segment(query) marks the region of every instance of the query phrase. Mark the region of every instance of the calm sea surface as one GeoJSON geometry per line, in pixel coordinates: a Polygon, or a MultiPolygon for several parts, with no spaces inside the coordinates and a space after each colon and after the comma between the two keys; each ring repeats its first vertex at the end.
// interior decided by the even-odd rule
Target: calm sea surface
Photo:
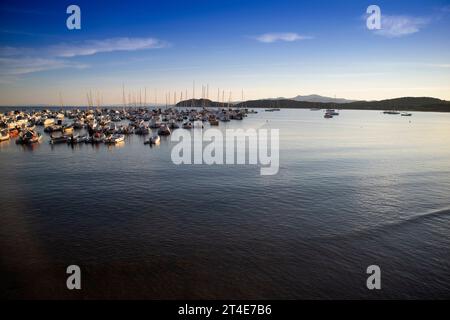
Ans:
{"type": "Polygon", "coordinates": [[[286,110],[270,113],[261,111],[242,120],[220,123],[219,128],[280,128],[280,170],[276,176],[260,176],[260,167],[253,165],[173,165],[169,154],[174,143],[164,136],[160,145],[152,148],[143,145],[143,137],[130,135],[123,146],[87,145],[49,145],[47,133],[41,144],[33,147],[18,146],[13,141],[0,143],[0,246],[1,296],[9,298],[223,298],[327,299],[337,298],[450,298],[450,114],[415,113],[410,117],[384,115],[378,111],[343,111],[334,119],[324,119],[322,111],[286,110]],[[82,268],[82,291],[67,291],[65,268],[72,263],[82,268]],[[382,273],[382,291],[369,291],[366,287],[366,267],[373,264],[380,265],[382,273]]]}

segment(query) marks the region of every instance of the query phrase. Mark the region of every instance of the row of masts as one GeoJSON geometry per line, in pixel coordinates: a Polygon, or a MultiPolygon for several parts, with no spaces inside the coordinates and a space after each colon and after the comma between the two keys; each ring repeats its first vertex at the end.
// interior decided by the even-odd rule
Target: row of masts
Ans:
{"type": "MultiPolygon", "coordinates": [[[[125,85],[122,85],[122,99],[121,103],[124,108],[129,107],[136,107],[147,108],[152,104],[155,106],[161,105],[158,101],[157,89],[154,89],[154,100],[151,104],[147,99],[147,88],[140,89],[137,91],[132,91],[126,92],[125,85]]],[[[164,104],[166,108],[172,106],[176,106],[178,102],[183,102],[182,107],[195,107],[196,94],[195,81],[193,81],[192,94],[191,98],[188,97],[188,90],[181,91],[167,92],[165,94],[165,100],[164,104]]],[[[88,108],[101,108],[105,106],[103,98],[103,94],[99,91],[94,91],[94,95],[91,89],[86,94],[88,108]]],[[[217,90],[217,96],[216,105],[229,108],[232,103],[232,90],[228,91],[228,98],[226,102],[225,97],[226,91],[219,88],[217,90]]],[[[205,85],[202,85],[201,101],[202,107],[207,107],[207,100],[209,100],[210,94],[210,89],[209,84],[205,85]]],[[[60,107],[64,108],[64,104],[61,92],[59,92],[60,107]]],[[[242,88],[242,102],[244,102],[244,91],[242,88]]]]}

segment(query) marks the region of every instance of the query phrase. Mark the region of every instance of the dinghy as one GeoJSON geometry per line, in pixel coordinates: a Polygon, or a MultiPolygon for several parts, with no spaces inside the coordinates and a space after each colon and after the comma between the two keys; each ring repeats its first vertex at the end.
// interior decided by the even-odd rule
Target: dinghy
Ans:
{"type": "Polygon", "coordinates": [[[148,144],[152,145],[155,144],[155,145],[160,143],[160,136],[158,135],[157,135],[150,137],[149,140],[144,142],[144,144],[148,144]]]}
{"type": "Polygon", "coordinates": [[[192,123],[190,122],[184,122],[182,127],[184,128],[182,129],[192,129],[192,123]]]}
{"type": "Polygon", "coordinates": [[[58,137],[49,136],[51,137],[50,144],[54,144],[65,143],[68,141],[68,136],[61,135],[63,136],[56,136],[58,137]]]}
{"type": "Polygon", "coordinates": [[[158,130],[158,134],[161,135],[166,136],[171,134],[171,132],[169,128],[166,124],[161,124],[161,125],[158,130]]]}
{"type": "Polygon", "coordinates": [[[122,134],[114,134],[109,136],[105,139],[105,143],[110,144],[114,144],[122,142],[124,142],[125,136],[122,134]]]}
{"type": "Polygon", "coordinates": [[[31,144],[36,143],[40,141],[42,137],[40,133],[36,133],[36,132],[32,130],[28,130],[24,133],[22,133],[16,141],[16,144],[31,144]]]}
{"type": "Polygon", "coordinates": [[[0,141],[4,141],[9,140],[10,136],[9,134],[9,130],[7,129],[2,129],[0,132],[0,141]]]}
{"type": "Polygon", "coordinates": [[[93,136],[92,138],[92,142],[95,143],[100,143],[104,142],[105,138],[105,134],[101,133],[102,132],[96,132],[93,136]]]}

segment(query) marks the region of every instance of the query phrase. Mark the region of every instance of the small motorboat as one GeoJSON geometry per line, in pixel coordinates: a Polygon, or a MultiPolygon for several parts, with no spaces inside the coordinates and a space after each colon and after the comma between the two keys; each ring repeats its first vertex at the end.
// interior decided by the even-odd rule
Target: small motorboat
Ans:
{"type": "Polygon", "coordinates": [[[117,133],[117,127],[115,123],[113,122],[109,123],[106,127],[106,131],[105,132],[110,135],[117,133]]]}
{"type": "Polygon", "coordinates": [[[72,133],[74,129],[73,125],[63,125],[61,129],[63,133],[70,134],[72,133]]]}
{"type": "Polygon", "coordinates": [[[66,141],[70,144],[74,144],[81,143],[86,141],[88,137],[86,136],[73,135],[69,137],[68,136],[68,141],[66,141]]]}
{"type": "Polygon", "coordinates": [[[68,141],[69,137],[64,135],[60,135],[62,136],[53,137],[55,136],[50,136],[51,140],[50,139],[50,144],[54,144],[65,143],[68,141]]]}
{"type": "Polygon", "coordinates": [[[332,116],[337,116],[339,115],[339,111],[338,113],[335,109],[327,109],[326,112],[326,114],[328,114],[332,116]]]}
{"type": "Polygon", "coordinates": [[[6,122],[7,125],[9,129],[13,129],[17,127],[17,123],[12,119],[8,119],[6,122]]]}
{"type": "Polygon", "coordinates": [[[330,113],[325,113],[324,118],[328,119],[333,118],[333,115],[329,114],[330,113]]]}
{"type": "Polygon", "coordinates": [[[10,137],[9,130],[7,129],[2,129],[0,132],[0,141],[5,141],[10,139],[10,137]]]}
{"type": "Polygon", "coordinates": [[[74,129],[80,129],[84,128],[85,125],[83,121],[79,120],[78,120],[74,122],[73,125],[74,129]]]}
{"type": "Polygon", "coordinates": [[[216,117],[210,117],[209,120],[210,125],[213,126],[218,126],[219,124],[219,122],[216,117]]]}
{"type": "Polygon", "coordinates": [[[36,133],[36,132],[32,130],[28,130],[24,133],[22,133],[16,141],[16,144],[29,144],[38,143],[41,139],[42,137],[40,133],[36,133]]]}
{"type": "Polygon", "coordinates": [[[16,128],[12,128],[14,129],[10,129],[9,132],[9,136],[12,137],[17,137],[19,134],[19,130],[16,128]]]}
{"type": "Polygon", "coordinates": [[[58,113],[56,117],[57,121],[61,121],[64,120],[65,116],[63,113],[58,113]]]}
{"type": "Polygon", "coordinates": [[[144,142],[144,144],[148,144],[152,145],[155,144],[155,145],[160,143],[160,137],[159,135],[155,135],[151,137],[150,136],[149,140],[144,142]]]}
{"type": "Polygon", "coordinates": [[[105,138],[106,138],[104,133],[100,132],[96,132],[93,136],[92,138],[92,142],[95,143],[100,143],[104,142],[105,138]]]}
{"type": "Polygon", "coordinates": [[[243,116],[242,113],[238,112],[233,112],[230,116],[231,119],[236,120],[243,120],[243,116]]]}
{"type": "Polygon", "coordinates": [[[183,129],[192,129],[192,123],[190,122],[185,122],[184,124],[183,122],[183,126],[182,124],[183,129]]]}
{"type": "Polygon", "coordinates": [[[396,115],[400,114],[400,112],[392,110],[393,111],[384,111],[383,114],[396,115]]]}
{"type": "Polygon", "coordinates": [[[142,135],[146,135],[150,133],[150,129],[146,126],[141,126],[135,130],[134,131],[135,134],[142,135]]]}
{"type": "Polygon", "coordinates": [[[169,128],[166,124],[161,124],[158,130],[158,135],[166,136],[171,134],[171,132],[169,128]]]}
{"type": "Polygon", "coordinates": [[[134,127],[130,126],[120,126],[118,130],[118,133],[123,134],[130,134],[134,133],[134,127]]]}
{"type": "Polygon", "coordinates": [[[409,116],[407,117],[412,116],[412,113],[404,112],[400,114],[402,115],[400,116],[409,116]]]}
{"type": "Polygon", "coordinates": [[[48,118],[44,120],[43,124],[44,128],[46,128],[50,126],[55,124],[55,119],[53,118],[48,118]]]}
{"type": "Polygon", "coordinates": [[[31,124],[30,124],[28,125],[27,125],[25,129],[34,131],[36,128],[36,126],[31,124]]]}
{"type": "Polygon", "coordinates": [[[105,139],[105,143],[110,144],[114,144],[122,142],[124,142],[125,136],[126,135],[120,134],[114,134],[109,136],[105,139]]]}
{"type": "Polygon", "coordinates": [[[50,132],[49,133],[58,131],[62,131],[63,129],[61,125],[51,125],[44,128],[45,133],[46,132],[50,132]]]}

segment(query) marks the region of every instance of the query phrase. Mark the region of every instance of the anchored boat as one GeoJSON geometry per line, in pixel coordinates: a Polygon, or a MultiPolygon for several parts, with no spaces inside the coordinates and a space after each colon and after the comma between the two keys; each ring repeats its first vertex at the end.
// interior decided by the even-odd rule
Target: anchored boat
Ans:
{"type": "Polygon", "coordinates": [[[151,137],[150,136],[149,140],[144,142],[144,144],[148,144],[152,145],[153,144],[159,144],[160,142],[160,137],[159,135],[155,135],[151,137]]]}
{"type": "Polygon", "coordinates": [[[49,136],[51,137],[50,144],[54,144],[65,143],[68,141],[69,137],[64,135],[60,135],[62,136],[53,137],[55,136],[49,136]]]}
{"type": "Polygon", "coordinates": [[[171,132],[169,128],[166,124],[161,124],[161,125],[158,130],[158,134],[161,135],[166,136],[171,134],[171,132]]]}
{"type": "Polygon", "coordinates": [[[29,144],[38,143],[41,139],[42,137],[40,133],[36,133],[36,132],[32,130],[28,130],[24,133],[22,133],[16,141],[16,144],[29,144]]]}
{"type": "Polygon", "coordinates": [[[192,123],[190,122],[185,122],[184,124],[183,122],[183,126],[182,124],[183,129],[192,129],[192,123]]]}
{"type": "Polygon", "coordinates": [[[105,139],[105,143],[110,144],[114,144],[122,142],[124,142],[125,136],[126,135],[120,134],[114,134],[109,136],[105,139]]]}
{"type": "Polygon", "coordinates": [[[73,135],[69,137],[68,136],[68,141],[66,141],[70,144],[75,144],[85,142],[89,138],[86,136],[73,135]]]}
{"type": "Polygon", "coordinates": [[[95,143],[100,143],[104,142],[105,138],[106,138],[105,134],[104,134],[100,132],[96,132],[93,136],[92,138],[92,142],[95,143]]]}
{"type": "Polygon", "coordinates": [[[0,132],[0,141],[4,141],[9,140],[10,136],[9,134],[9,130],[7,129],[2,129],[0,132]]]}

